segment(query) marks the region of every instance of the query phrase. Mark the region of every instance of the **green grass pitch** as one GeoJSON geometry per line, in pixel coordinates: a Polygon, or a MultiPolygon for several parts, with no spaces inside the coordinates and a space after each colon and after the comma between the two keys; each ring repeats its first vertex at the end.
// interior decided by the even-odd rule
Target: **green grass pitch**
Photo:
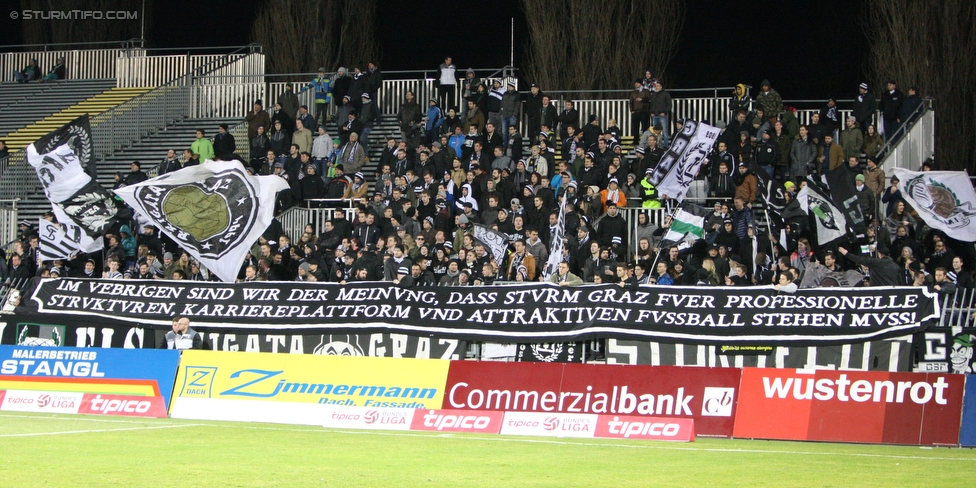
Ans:
{"type": "Polygon", "coordinates": [[[600,439],[567,439],[435,433],[332,430],[309,426],[160,419],[139,419],[65,415],[0,413],[0,487],[40,486],[374,486],[378,487],[529,486],[578,486],[597,487],[650,486],[973,486],[975,482],[976,450],[701,438],[692,444],[600,439]]]}

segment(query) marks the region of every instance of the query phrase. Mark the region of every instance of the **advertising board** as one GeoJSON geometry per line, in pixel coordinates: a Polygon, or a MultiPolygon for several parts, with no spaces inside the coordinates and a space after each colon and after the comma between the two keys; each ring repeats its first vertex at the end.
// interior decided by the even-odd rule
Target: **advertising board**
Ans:
{"type": "Polygon", "coordinates": [[[964,377],[960,375],[820,370],[803,370],[744,368],[742,375],[734,433],[735,437],[798,440],[926,445],[957,445],[962,403],[964,377]]]}
{"type": "Polygon", "coordinates": [[[174,418],[257,421],[322,425],[332,406],[349,406],[404,409],[437,408],[441,406],[449,362],[438,360],[278,354],[268,353],[237,353],[213,351],[185,351],[180,362],[171,414],[174,418]]]}
{"type": "Polygon", "coordinates": [[[733,432],[740,370],[733,368],[666,367],[533,363],[498,363],[453,361],[449,370],[443,406],[449,409],[489,410],[579,414],[634,415],[645,417],[685,418],[695,419],[695,428],[699,435],[730,437],[733,432]]]}
{"type": "Polygon", "coordinates": [[[0,390],[7,390],[105,394],[141,397],[160,397],[164,407],[169,404],[179,359],[179,351],[153,350],[20,346],[0,346],[0,390]]]}

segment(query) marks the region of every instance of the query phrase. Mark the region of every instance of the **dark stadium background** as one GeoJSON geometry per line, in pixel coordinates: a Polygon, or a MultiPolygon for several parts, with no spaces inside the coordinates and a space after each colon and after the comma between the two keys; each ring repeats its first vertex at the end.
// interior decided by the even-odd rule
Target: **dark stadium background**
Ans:
{"type": "MultiPolygon", "coordinates": [[[[865,78],[867,47],[862,22],[865,17],[861,0],[827,0],[810,3],[745,0],[735,2],[687,1],[686,19],[677,53],[665,74],[671,88],[729,86],[741,82],[756,86],[766,77],[785,99],[853,98],[857,84],[865,78]]],[[[519,67],[521,55],[520,42],[526,38],[526,20],[517,0],[504,0],[488,3],[380,0],[376,32],[384,53],[378,65],[385,70],[435,68],[449,51],[458,67],[498,68],[508,63],[511,19],[515,18],[515,64],[519,67]]],[[[178,0],[149,2],[147,37],[151,47],[228,46],[248,44],[251,23],[260,3],[256,0],[216,0],[205,2],[178,0]]],[[[13,2],[0,13],[0,45],[23,43],[18,22],[9,20],[9,11],[18,8],[13,2]]]]}

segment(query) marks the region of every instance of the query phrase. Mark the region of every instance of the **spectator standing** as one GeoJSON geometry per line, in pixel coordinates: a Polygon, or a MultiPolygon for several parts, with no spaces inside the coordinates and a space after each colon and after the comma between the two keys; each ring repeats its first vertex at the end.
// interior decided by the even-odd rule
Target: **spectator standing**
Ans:
{"type": "Polygon", "coordinates": [[[191,150],[194,154],[199,155],[200,162],[204,162],[208,160],[213,160],[215,153],[214,147],[210,140],[205,138],[205,129],[196,129],[196,140],[191,145],[191,150]]]}
{"type": "Polygon", "coordinates": [[[439,105],[446,109],[454,106],[456,102],[455,97],[457,86],[456,66],[453,64],[451,56],[446,56],[443,63],[439,66],[438,83],[438,95],[439,105]]]}
{"type": "Polygon", "coordinates": [[[882,131],[886,140],[890,140],[898,129],[899,126],[898,117],[901,106],[904,101],[904,94],[898,89],[894,79],[889,79],[886,84],[887,91],[883,93],[878,107],[881,113],[884,124],[882,131]]]}
{"type": "Polygon", "coordinates": [[[365,74],[367,81],[368,91],[370,95],[370,99],[375,101],[377,98],[379,89],[382,88],[382,83],[383,79],[382,72],[374,62],[367,62],[367,73],[365,74]]]}
{"type": "Polygon", "coordinates": [[[761,91],[756,98],[756,103],[763,108],[765,113],[770,114],[778,114],[782,112],[784,107],[782,98],[776,90],[772,89],[769,81],[764,79],[760,84],[761,91]]]}
{"type": "Polygon", "coordinates": [[[846,129],[840,135],[840,144],[844,151],[844,154],[848,157],[859,155],[864,144],[863,134],[857,125],[855,116],[849,116],[846,121],[846,129]]]}
{"type": "Polygon", "coordinates": [[[300,104],[297,96],[294,92],[292,83],[290,82],[285,85],[285,91],[278,96],[277,104],[281,106],[281,110],[290,118],[292,124],[285,128],[289,130],[294,130],[294,121],[297,117],[300,104]]]}
{"type": "Polygon", "coordinates": [[[332,94],[331,79],[326,75],[324,66],[318,69],[318,75],[311,80],[301,91],[301,93],[311,88],[314,92],[315,102],[315,119],[318,124],[324,125],[326,121],[326,112],[328,104],[332,102],[332,94]]]}
{"type": "Polygon", "coordinates": [[[869,92],[869,87],[866,82],[862,82],[858,88],[859,94],[856,98],[853,105],[853,114],[863,134],[867,134],[868,130],[868,126],[872,124],[873,117],[878,108],[877,100],[873,94],[869,92]]]}
{"type": "MultiPolygon", "coordinates": [[[[346,67],[339,67],[337,70],[336,77],[331,86],[332,96],[332,100],[337,109],[344,104],[344,97],[349,96],[352,79],[348,74],[346,67]]],[[[340,118],[336,118],[341,121],[345,120],[344,117],[340,118]]]]}
{"type": "Polygon", "coordinates": [[[174,349],[178,350],[197,349],[203,349],[203,342],[200,334],[190,327],[190,321],[188,317],[184,316],[178,316],[173,319],[172,326],[172,330],[165,333],[165,341],[159,345],[159,349],[174,349]]]}
{"type": "Polygon", "coordinates": [[[359,118],[362,124],[362,131],[360,134],[359,139],[365,147],[368,147],[369,142],[368,137],[379,117],[378,109],[370,94],[364,93],[361,98],[362,106],[359,118]]]}
{"type": "Polygon", "coordinates": [[[405,101],[401,104],[398,116],[398,121],[401,132],[405,137],[413,127],[420,123],[422,116],[421,108],[415,98],[415,94],[411,91],[408,91],[405,96],[405,101]]]}
{"type": "MultiPolygon", "coordinates": [[[[516,89],[515,80],[509,80],[506,86],[506,90],[502,95],[501,112],[501,130],[505,146],[508,146],[510,135],[509,127],[518,126],[519,106],[519,95],[516,89]]],[[[520,157],[520,154],[514,157],[520,157]]]]}
{"type": "Polygon", "coordinates": [[[664,88],[660,80],[654,81],[654,89],[652,93],[649,108],[652,118],[651,125],[655,127],[660,124],[662,131],[659,143],[664,147],[668,147],[670,143],[670,119],[672,107],[672,99],[670,95],[664,88]]]}
{"type": "Polygon", "coordinates": [[[215,137],[213,143],[213,151],[215,156],[222,157],[233,154],[236,150],[236,141],[233,135],[228,132],[228,124],[219,124],[218,128],[218,132],[215,137]]]}
{"type": "Polygon", "coordinates": [[[262,125],[267,132],[271,129],[272,125],[271,119],[267,112],[263,110],[262,100],[258,99],[254,103],[252,107],[252,111],[248,113],[245,119],[248,125],[248,140],[253,139],[257,134],[257,128],[262,125]]]}
{"type": "Polygon", "coordinates": [[[650,116],[650,107],[651,93],[643,87],[640,78],[634,82],[634,90],[629,93],[631,120],[631,135],[636,139],[641,133],[649,128],[650,116]]]}

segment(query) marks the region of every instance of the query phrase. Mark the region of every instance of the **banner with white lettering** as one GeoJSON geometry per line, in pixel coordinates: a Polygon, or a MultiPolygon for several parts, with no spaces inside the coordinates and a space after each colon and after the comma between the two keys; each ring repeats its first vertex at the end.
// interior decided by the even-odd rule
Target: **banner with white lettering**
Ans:
{"type": "Polygon", "coordinates": [[[126,280],[64,279],[37,279],[36,285],[16,311],[23,314],[60,314],[108,318],[168,327],[172,315],[188,315],[194,329],[211,324],[240,329],[315,330],[356,333],[384,331],[512,342],[569,341],[604,337],[645,338],[671,342],[771,344],[780,343],[803,344],[848,343],[913,333],[921,329],[921,323],[939,315],[936,296],[923,288],[906,287],[828,288],[800,290],[793,294],[778,294],[770,287],[691,287],[645,286],[633,290],[607,285],[568,287],[542,284],[483,287],[446,287],[403,289],[387,283],[338,284],[297,282],[227,284],[223,283],[126,280]]]}

